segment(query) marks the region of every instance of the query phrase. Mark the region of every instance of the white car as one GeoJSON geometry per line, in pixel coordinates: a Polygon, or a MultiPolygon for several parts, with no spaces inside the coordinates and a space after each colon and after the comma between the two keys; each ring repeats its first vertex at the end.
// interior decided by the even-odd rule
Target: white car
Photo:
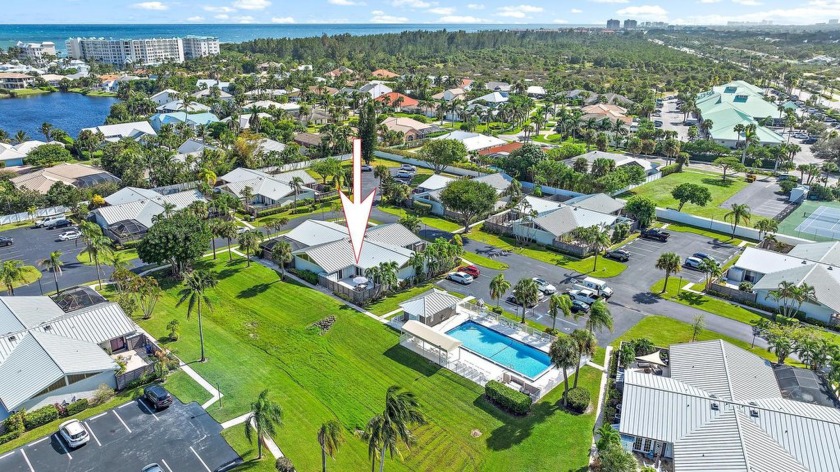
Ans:
{"type": "Polygon", "coordinates": [[[599,299],[598,295],[593,292],[589,290],[576,289],[568,291],[568,294],[571,299],[590,305],[594,303],[599,299]]]}
{"type": "Polygon", "coordinates": [[[400,171],[404,171],[414,173],[416,172],[416,167],[409,164],[402,164],[399,169],[400,171]]]}
{"type": "Polygon", "coordinates": [[[58,236],[58,240],[62,241],[66,241],[75,240],[81,237],[82,233],[76,229],[72,229],[74,230],[69,230],[62,233],[58,236]]]}
{"type": "Polygon", "coordinates": [[[396,175],[397,180],[398,179],[404,179],[409,180],[413,178],[415,173],[403,170],[400,170],[396,175]]]}
{"type": "Polygon", "coordinates": [[[35,221],[34,226],[37,228],[43,227],[48,223],[52,221],[64,219],[64,215],[56,215],[52,216],[49,216],[35,221]]]}
{"type": "Polygon", "coordinates": [[[70,448],[77,448],[87,443],[90,438],[87,431],[77,419],[73,419],[62,423],[59,427],[59,433],[64,440],[65,440],[70,448]]]}
{"type": "Polygon", "coordinates": [[[557,291],[556,287],[551,284],[547,281],[541,278],[535,277],[533,279],[536,283],[540,291],[547,295],[553,294],[557,291]]]}
{"type": "Polygon", "coordinates": [[[447,277],[447,279],[460,284],[464,285],[468,285],[472,283],[474,279],[471,275],[463,272],[456,272],[450,273],[447,277]]]}
{"type": "Polygon", "coordinates": [[[693,257],[687,257],[685,261],[684,266],[691,269],[699,270],[703,262],[700,258],[691,256],[693,257]]]}

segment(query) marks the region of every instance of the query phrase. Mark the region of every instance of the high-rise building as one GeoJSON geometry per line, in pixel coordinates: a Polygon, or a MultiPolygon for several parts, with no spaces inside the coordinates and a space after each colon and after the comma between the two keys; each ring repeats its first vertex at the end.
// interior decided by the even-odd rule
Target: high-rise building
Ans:
{"type": "Polygon", "coordinates": [[[621,24],[620,20],[614,19],[608,19],[606,28],[615,30],[616,29],[620,29],[621,25],[621,24]]]}
{"type": "Polygon", "coordinates": [[[623,24],[625,30],[626,29],[635,29],[637,26],[637,22],[636,20],[626,19],[623,24]]]}
{"type": "Polygon", "coordinates": [[[828,24],[833,25],[837,25],[838,23],[838,19],[829,19],[828,22],[828,24]]]}
{"type": "Polygon", "coordinates": [[[18,42],[16,46],[26,58],[34,60],[41,60],[46,55],[53,56],[57,56],[55,45],[53,42],[29,43],[18,42]]]}
{"type": "Polygon", "coordinates": [[[182,39],[185,59],[191,59],[205,57],[219,54],[220,48],[218,38],[210,37],[188,36],[182,39]]]}
{"type": "Polygon", "coordinates": [[[71,58],[102,62],[120,66],[129,65],[153,65],[168,62],[180,63],[187,59],[219,54],[219,43],[217,38],[209,38],[189,37],[183,38],[119,39],[89,38],[71,38],[66,41],[68,54],[71,58]]]}

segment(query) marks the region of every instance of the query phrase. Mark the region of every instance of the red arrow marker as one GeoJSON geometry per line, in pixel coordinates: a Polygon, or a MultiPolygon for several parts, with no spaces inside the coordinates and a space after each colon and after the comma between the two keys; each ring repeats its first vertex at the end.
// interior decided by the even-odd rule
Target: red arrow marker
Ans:
{"type": "Polygon", "coordinates": [[[363,200],[361,198],[362,187],[361,168],[361,140],[355,139],[353,143],[353,191],[352,200],[339,190],[348,231],[353,248],[355,258],[357,265],[359,261],[370,216],[372,205],[376,191],[375,190],[363,200]]]}

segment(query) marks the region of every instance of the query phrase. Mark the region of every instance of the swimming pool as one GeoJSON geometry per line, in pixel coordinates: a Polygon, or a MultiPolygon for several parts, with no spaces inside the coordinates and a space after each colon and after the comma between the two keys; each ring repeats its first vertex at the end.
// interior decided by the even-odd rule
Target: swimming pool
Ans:
{"type": "Polygon", "coordinates": [[[472,321],[468,321],[450,330],[446,334],[461,341],[463,347],[491,361],[504,367],[509,368],[531,379],[535,379],[551,367],[551,361],[547,353],[472,321]]]}

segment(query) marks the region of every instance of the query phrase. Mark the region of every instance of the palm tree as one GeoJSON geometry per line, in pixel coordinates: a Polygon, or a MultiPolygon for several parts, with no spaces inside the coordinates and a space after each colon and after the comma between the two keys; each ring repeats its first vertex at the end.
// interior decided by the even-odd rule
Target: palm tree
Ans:
{"type": "Polygon", "coordinates": [[[285,266],[293,260],[292,247],[288,242],[280,240],[271,248],[271,260],[279,267],[281,274],[281,280],[285,279],[286,270],[285,266]]]}
{"type": "Polygon", "coordinates": [[[593,335],[595,330],[599,330],[605,328],[612,332],[613,330],[613,319],[612,315],[603,299],[600,299],[591,305],[589,315],[586,323],[586,327],[593,335]]]}
{"type": "Polygon", "coordinates": [[[549,299],[549,309],[548,313],[552,318],[552,331],[556,331],[556,321],[557,317],[561,312],[565,318],[571,315],[572,301],[568,294],[559,295],[555,293],[549,299]]]}
{"type": "Polygon", "coordinates": [[[55,285],[56,289],[56,293],[60,293],[58,282],[58,276],[62,271],[63,262],[61,261],[62,251],[54,251],[50,253],[50,257],[39,262],[39,266],[40,265],[53,272],[55,285]]]}
{"type": "Polygon", "coordinates": [[[656,268],[665,271],[665,282],[662,290],[660,293],[666,293],[669,278],[672,274],[677,273],[681,270],[681,259],[678,254],[671,252],[667,252],[660,255],[655,265],[656,268]]]}
{"type": "Polygon", "coordinates": [[[327,456],[334,458],[339,449],[340,445],[344,442],[341,425],[336,420],[330,420],[322,425],[318,432],[318,440],[322,453],[322,472],[327,472],[326,461],[327,456]]]}
{"type": "Polygon", "coordinates": [[[82,254],[87,253],[94,263],[97,271],[98,284],[100,288],[102,284],[101,279],[101,258],[111,255],[113,251],[110,238],[104,235],[100,232],[98,235],[94,235],[91,239],[87,241],[87,247],[81,252],[82,254]]]}
{"type": "Polygon", "coordinates": [[[500,306],[500,300],[511,287],[511,283],[506,280],[503,273],[499,273],[492,279],[489,286],[490,290],[490,295],[492,299],[496,300],[497,307],[500,306]]]}
{"type": "Polygon", "coordinates": [[[7,289],[8,294],[14,296],[14,285],[19,282],[24,280],[23,261],[19,260],[8,260],[3,262],[2,269],[0,269],[0,278],[7,289]]]}
{"type": "Polygon", "coordinates": [[[715,260],[711,259],[704,259],[699,266],[698,269],[705,274],[706,278],[705,286],[705,290],[708,291],[710,287],[713,280],[719,277],[723,274],[723,270],[721,266],[715,260]]]}
{"type": "Polygon", "coordinates": [[[294,208],[297,208],[297,199],[304,185],[304,182],[302,178],[298,176],[294,176],[289,183],[292,188],[293,188],[294,192],[294,200],[293,202],[294,208]]]}
{"type": "Polygon", "coordinates": [[[46,142],[50,142],[51,141],[52,131],[53,126],[49,123],[45,122],[40,126],[40,132],[45,136],[45,140],[46,142]]]}
{"type": "Polygon", "coordinates": [[[724,220],[732,220],[732,228],[733,226],[732,237],[734,238],[738,225],[742,222],[749,224],[750,221],[751,213],[750,207],[746,204],[741,204],[733,203],[731,206],[731,211],[724,215],[724,220]]]}
{"type": "Polygon", "coordinates": [[[16,144],[21,144],[29,140],[29,137],[25,131],[19,130],[14,136],[14,140],[16,144]]]}
{"type": "Polygon", "coordinates": [[[238,227],[235,222],[231,220],[226,220],[228,221],[223,221],[219,224],[218,235],[226,239],[228,243],[229,261],[232,261],[231,241],[238,236],[238,227]]]}
{"type": "Polygon", "coordinates": [[[212,306],[206,291],[217,286],[218,281],[215,274],[209,271],[203,270],[199,270],[189,273],[185,279],[185,288],[180,291],[181,298],[175,306],[180,306],[183,302],[187,301],[187,319],[189,319],[194,309],[196,310],[198,318],[201,356],[200,362],[206,362],[202,322],[202,303],[212,310],[212,306]]]}
{"type": "Polygon", "coordinates": [[[563,404],[565,407],[567,400],[567,395],[569,390],[568,377],[568,369],[575,366],[579,357],[577,344],[570,336],[560,336],[554,340],[549,349],[549,356],[553,365],[563,371],[564,379],[564,389],[563,404]]]}
{"type": "Polygon", "coordinates": [[[737,139],[735,148],[737,149],[739,145],[742,133],[745,131],[745,125],[741,123],[737,123],[733,128],[733,131],[737,133],[737,139]]]}
{"type": "Polygon", "coordinates": [[[250,206],[254,197],[253,188],[250,186],[245,186],[240,193],[240,197],[242,198],[244,207],[246,211],[249,211],[250,206]]]}
{"type": "Polygon", "coordinates": [[[245,434],[246,438],[249,442],[253,442],[253,435],[256,431],[256,439],[258,447],[258,460],[262,459],[263,455],[262,438],[266,433],[270,436],[274,435],[277,427],[282,425],[282,419],[283,413],[282,409],[279,405],[268,398],[269,391],[266,389],[261,392],[255,402],[251,403],[251,413],[248,417],[245,423],[245,434]]]}
{"type": "Polygon", "coordinates": [[[530,278],[523,278],[513,287],[513,294],[516,300],[520,304],[521,310],[521,323],[525,324],[525,315],[526,307],[530,307],[536,305],[539,300],[539,289],[535,281],[530,278]]]}
{"type": "Polygon", "coordinates": [[[597,341],[593,333],[586,330],[576,329],[571,333],[570,337],[577,345],[578,358],[575,367],[575,379],[573,387],[577,388],[578,384],[579,370],[583,356],[587,356],[591,357],[594,353],[597,346],[597,341]]]}
{"type": "Polygon", "coordinates": [[[212,187],[217,182],[217,176],[214,171],[206,167],[202,167],[197,173],[197,179],[203,182],[206,182],[208,186],[212,187]]]}
{"type": "Polygon", "coordinates": [[[610,247],[611,241],[609,230],[603,225],[592,226],[588,234],[588,239],[587,243],[594,253],[593,273],[597,268],[598,255],[604,250],[610,247]]]}
{"type": "Polygon", "coordinates": [[[778,231],[778,221],[772,218],[765,218],[758,221],[754,224],[754,228],[759,231],[759,240],[764,240],[764,236],[778,231]]]}
{"type": "Polygon", "coordinates": [[[396,455],[402,457],[398,447],[400,441],[408,446],[414,442],[414,438],[409,428],[412,425],[422,425],[426,423],[425,415],[421,412],[419,402],[413,392],[403,390],[398,386],[390,386],[386,394],[385,408],[383,413],[375,416],[370,420],[362,436],[368,441],[369,453],[372,459],[372,468],[376,453],[379,452],[380,472],[384,471],[385,452],[389,452],[392,458],[396,455]]]}
{"type": "Polygon", "coordinates": [[[598,438],[596,444],[598,451],[603,451],[612,444],[616,445],[620,445],[620,435],[606,420],[596,431],[598,438]]]}
{"type": "Polygon", "coordinates": [[[259,250],[259,246],[264,237],[263,233],[257,229],[251,229],[240,234],[238,240],[239,244],[239,248],[245,252],[247,260],[247,267],[250,267],[250,261],[251,263],[250,254],[255,254],[259,250]]]}

